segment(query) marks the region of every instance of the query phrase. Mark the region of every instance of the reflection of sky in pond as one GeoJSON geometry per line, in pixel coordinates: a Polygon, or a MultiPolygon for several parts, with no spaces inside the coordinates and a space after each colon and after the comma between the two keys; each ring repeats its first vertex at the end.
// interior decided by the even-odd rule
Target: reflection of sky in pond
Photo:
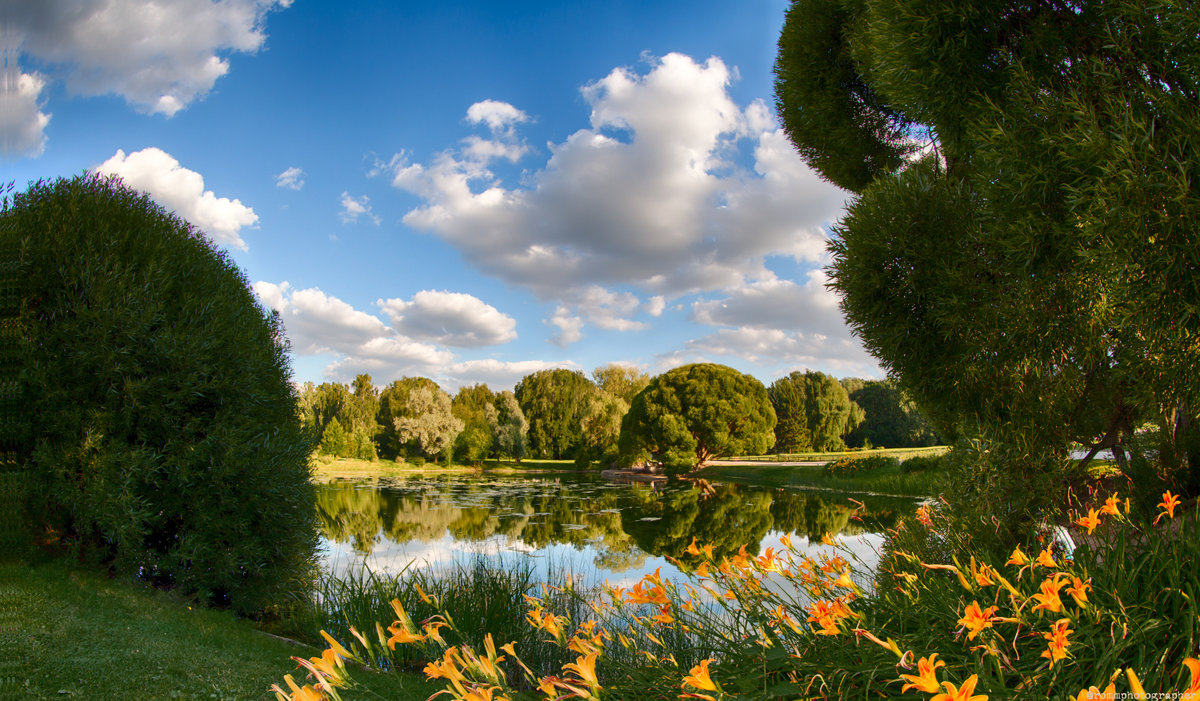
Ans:
{"type": "MultiPolygon", "coordinates": [[[[539,578],[558,582],[567,572],[582,584],[610,583],[628,587],[658,568],[666,578],[683,579],[668,557],[686,557],[682,551],[693,540],[714,544],[718,555],[732,555],[742,543],[754,554],[783,549],[781,538],[790,533],[794,547],[811,556],[834,553],[819,541],[824,532],[841,533],[839,554],[864,570],[875,567],[882,538],[878,532],[894,523],[896,515],[914,508],[912,500],[868,500],[857,521],[847,495],[717,484],[706,490],[688,483],[657,490],[641,485],[619,485],[592,479],[569,476],[550,479],[437,477],[364,484],[336,483],[319,488],[318,510],[325,564],[336,574],[363,565],[380,574],[395,574],[409,567],[450,567],[480,559],[499,566],[531,565],[539,578]]],[[[859,575],[859,583],[869,587],[868,576],[859,575]]]]}

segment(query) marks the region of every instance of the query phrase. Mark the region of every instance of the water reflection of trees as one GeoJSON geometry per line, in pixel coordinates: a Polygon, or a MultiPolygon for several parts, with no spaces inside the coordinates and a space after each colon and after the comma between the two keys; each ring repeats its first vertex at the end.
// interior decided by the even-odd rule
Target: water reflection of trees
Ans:
{"type": "Polygon", "coordinates": [[[378,489],[372,485],[328,484],[318,489],[318,520],[322,535],[333,542],[348,543],[358,554],[367,555],[383,537],[398,544],[414,540],[428,542],[450,536],[459,541],[480,541],[496,537],[534,549],[557,545],[596,549],[596,566],[617,570],[640,565],[646,554],[679,557],[693,540],[712,545],[717,558],[735,553],[743,544],[754,552],[769,531],[790,532],[813,539],[829,534],[879,531],[893,526],[904,504],[876,502],[857,514],[849,500],[833,500],[819,493],[725,485],[703,489],[684,483],[657,491],[642,487],[613,489],[590,483],[546,481],[503,482],[458,480],[429,480],[397,489],[378,489]]]}

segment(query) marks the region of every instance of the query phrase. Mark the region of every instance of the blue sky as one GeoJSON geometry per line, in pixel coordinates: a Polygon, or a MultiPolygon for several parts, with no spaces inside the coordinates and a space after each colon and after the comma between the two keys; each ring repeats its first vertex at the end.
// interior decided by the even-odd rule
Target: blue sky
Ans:
{"type": "Polygon", "coordinates": [[[840,216],[847,194],[818,179],[793,152],[774,116],[771,67],[786,3],[769,0],[737,2],[338,2],[311,0],[56,0],[11,8],[0,37],[5,49],[5,91],[0,97],[0,180],[18,183],[97,170],[117,174],[199,227],[230,252],[265,304],[282,312],[298,381],[346,381],[366,371],[381,385],[405,375],[431,376],[449,390],[480,381],[502,390],[533,370],[564,366],[588,372],[609,362],[632,364],[653,375],[689,361],[724,362],[767,383],[795,369],[815,369],[839,376],[879,377],[881,371],[846,329],[821,271],[828,228],[840,216]]]}

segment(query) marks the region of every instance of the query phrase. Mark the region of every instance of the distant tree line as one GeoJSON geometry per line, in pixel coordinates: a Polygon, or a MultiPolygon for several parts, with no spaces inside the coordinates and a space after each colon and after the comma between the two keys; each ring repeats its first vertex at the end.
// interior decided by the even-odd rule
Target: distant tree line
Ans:
{"type": "Polygon", "coordinates": [[[579,371],[556,369],[538,371],[522,378],[513,391],[494,392],[485,383],[462,387],[452,396],[427,377],[405,377],[377,390],[369,375],[359,374],[352,383],[305,383],[299,394],[299,415],[325,455],[372,460],[431,460],[474,464],[486,459],[569,459],[580,465],[641,462],[647,460],[696,465],[722,455],[767,453],[823,452],[862,447],[914,447],[934,444],[938,438],[925,419],[892,382],[850,378],[839,381],[820,372],[795,372],[764,388],[760,381],[724,366],[709,364],[687,365],[654,378],[630,366],[612,364],[596,369],[590,378],[579,371]]]}

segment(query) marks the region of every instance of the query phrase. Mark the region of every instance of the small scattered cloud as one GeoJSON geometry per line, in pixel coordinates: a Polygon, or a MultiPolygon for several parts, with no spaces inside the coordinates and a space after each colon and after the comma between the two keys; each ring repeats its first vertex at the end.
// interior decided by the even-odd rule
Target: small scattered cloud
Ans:
{"type": "Polygon", "coordinates": [[[665,310],[666,306],[666,301],[664,297],[660,295],[656,295],[651,297],[643,303],[643,310],[652,317],[660,317],[665,310]]]}
{"type": "Polygon", "coordinates": [[[244,250],[249,249],[240,234],[242,228],[255,226],[259,220],[253,209],[244,205],[237,199],[218,197],[210,190],[206,190],[203,175],[182,166],[174,157],[158,148],[151,147],[127,155],[123,150],[118,150],[115,155],[94,169],[99,175],[117,175],[130,187],[147,192],[156,202],[173,211],[206,233],[218,244],[244,250]]]}
{"type": "Polygon", "coordinates": [[[298,167],[290,167],[276,176],[276,187],[291,189],[298,191],[302,189],[305,183],[303,170],[298,167]]]}
{"type": "Polygon", "coordinates": [[[511,135],[516,124],[529,121],[528,114],[508,103],[489,99],[471,105],[467,111],[467,120],[474,124],[485,123],[494,134],[503,135],[511,135]]]}
{"type": "Polygon", "coordinates": [[[553,314],[545,323],[558,330],[548,339],[552,344],[564,348],[583,339],[582,329],[584,325],[584,321],[581,317],[571,314],[568,308],[560,305],[555,310],[553,314]]]}
{"type": "Polygon", "coordinates": [[[378,226],[383,219],[374,214],[370,205],[368,196],[364,195],[356,199],[344,191],[341,196],[341,204],[342,210],[339,216],[343,223],[354,223],[363,217],[378,226]]]}
{"type": "Polygon", "coordinates": [[[398,299],[379,300],[378,305],[389,316],[396,331],[410,337],[453,347],[480,347],[506,343],[516,339],[516,320],[472,295],[445,291],[424,290],[415,294],[410,301],[398,299]]]}

